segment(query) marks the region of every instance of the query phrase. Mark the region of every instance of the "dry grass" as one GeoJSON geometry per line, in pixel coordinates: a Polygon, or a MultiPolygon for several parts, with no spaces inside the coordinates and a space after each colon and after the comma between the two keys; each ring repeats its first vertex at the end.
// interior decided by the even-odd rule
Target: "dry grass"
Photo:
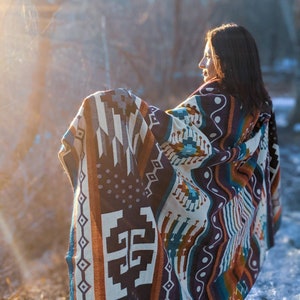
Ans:
{"type": "Polygon", "coordinates": [[[64,300],[69,299],[68,290],[68,280],[67,267],[63,257],[53,256],[55,257],[50,258],[50,264],[49,262],[45,268],[45,263],[40,261],[32,262],[30,268],[34,274],[30,274],[30,279],[16,291],[12,295],[3,299],[12,300],[35,300],[39,299],[48,300],[64,300]]]}

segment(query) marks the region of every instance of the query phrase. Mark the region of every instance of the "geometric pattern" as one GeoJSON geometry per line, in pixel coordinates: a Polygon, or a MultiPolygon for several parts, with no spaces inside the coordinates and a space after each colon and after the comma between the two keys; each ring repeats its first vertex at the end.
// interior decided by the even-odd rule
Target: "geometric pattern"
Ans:
{"type": "MultiPolygon", "coordinates": [[[[159,177],[156,175],[157,171],[163,169],[163,164],[159,161],[161,160],[162,152],[159,152],[158,150],[158,157],[154,159],[151,160],[152,167],[151,172],[147,172],[145,175],[147,179],[147,186],[145,186],[145,195],[148,197],[152,195],[151,186],[152,186],[154,182],[158,182],[159,181],[159,177]]],[[[158,147],[158,145],[155,145],[155,147],[158,147]]]]}
{"type": "MultiPolygon", "coordinates": [[[[86,253],[90,250],[86,250],[86,246],[91,242],[84,236],[85,230],[85,226],[88,221],[89,216],[86,216],[84,206],[86,205],[87,199],[86,195],[83,192],[82,185],[86,177],[83,171],[81,169],[79,180],[81,188],[80,189],[80,193],[78,198],[79,206],[79,211],[77,223],[80,227],[76,229],[80,232],[80,238],[78,242],[80,257],[77,263],[78,268],[81,272],[80,276],[78,276],[81,280],[78,285],[78,288],[82,294],[82,298],[86,298],[86,294],[91,287],[85,275],[89,268],[91,264],[86,258],[86,253]]],[[[85,154],[83,151],[82,156],[84,159],[85,154]]]]}
{"type": "Polygon", "coordinates": [[[145,216],[143,228],[139,229],[124,230],[124,227],[120,226],[122,222],[123,215],[122,211],[118,211],[106,214],[104,214],[102,219],[103,225],[104,259],[105,261],[104,266],[105,270],[109,275],[106,279],[106,286],[109,293],[107,296],[112,298],[119,297],[125,297],[129,295],[129,291],[133,290],[142,284],[151,284],[154,274],[154,270],[152,269],[152,265],[155,261],[155,256],[157,241],[157,236],[149,240],[149,236],[154,228],[155,224],[154,220],[151,221],[151,213],[145,209],[141,209],[140,214],[145,216]],[[114,243],[120,243],[120,246],[117,251],[112,251],[109,246],[114,243]],[[126,281],[126,277],[133,278],[130,282],[126,281]],[[115,269],[114,273],[110,274],[109,269],[115,269]]]}
{"type": "Polygon", "coordinates": [[[168,262],[164,267],[168,275],[167,279],[164,285],[163,284],[163,288],[166,292],[166,299],[171,299],[169,293],[170,295],[170,292],[173,288],[174,287],[174,283],[173,283],[171,275],[172,273],[172,266],[169,256],[168,258],[168,262]]]}
{"type": "Polygon", "coordinates": [[[279,151],[274,113],[270,110],[248,116],[242,109],[239,101],[223,91],[217,82],[210,82],[200,87],[196,92],[174,109],[163,111],[149,104],[125,89],[120,89],[97,92],[86,98],[63,138],[59,158],[71,182],[74,192],[74,203],[67,260],[70,280],[70,299],[244,299],[253,285],[260,271],[266,252],[274,243],[274,235],[280,224],[281,209],[280,196],[280,172],[279,151]]]}

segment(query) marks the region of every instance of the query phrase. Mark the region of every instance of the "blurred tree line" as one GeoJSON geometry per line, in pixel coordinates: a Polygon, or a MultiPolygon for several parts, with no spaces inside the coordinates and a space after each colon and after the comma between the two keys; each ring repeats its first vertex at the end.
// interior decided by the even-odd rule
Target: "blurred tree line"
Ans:
{"type": "Polygon", "coordinates": [[[259,48],[266,84],[271,93],[295,95],[300,86],[300,76],[296,64],[299,54],[299,0],[124,0],[0,0],[0,74],[0,119],[2,131],[0,142],[1,151],[0,162],[0,295],[9,293],[29,276],[30,262],[48,253],[59,253],[62,257],[67,247],[69,226],[72,204],[71,188],[59,164],[57,157],[61,137],[79,107],[83,98],[97,90],[119,87],[129,88],[147,101],[164,109],[175,105],[196,89],[201,82],[201,73],[197,66],[203,52],[205,32],[210,28],[226,22],[235,22],[245,26],[254,35],[259,48]]]}

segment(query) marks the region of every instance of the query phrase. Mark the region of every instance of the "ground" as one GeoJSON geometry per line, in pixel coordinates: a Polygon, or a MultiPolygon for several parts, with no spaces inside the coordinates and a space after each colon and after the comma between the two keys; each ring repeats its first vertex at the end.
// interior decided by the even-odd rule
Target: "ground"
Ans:
{"type": "MultiPolygon", "coordinates": [[[[50,268],[44,268],[36,267],[33,269],[42,269],[42,271],[38,272],[27,284],[22,287],[10,297],[5,299],[12,300],[35,300],[39,299],[56,300],[61,300],[68,299],[67,267],[62,254],[62,256],[53,260],[54,262],[50,268]]],[[[279,139],[281,147],[282,188],[284,201],[284,215],[294,211],[300,211],[300,201],[298,201],[298,196],[300,193],[300,159],[299,155],[300,151],[300,132],[292,132],[285,129],[279,129],[279,139]]],[[[257,299],[279,299],[269,295],[271,298],[267,296],[257,298],[259,291],[253,296],[257,299]]],[[[300,247],[299,241],[295,238],[293,247],[297,252],[300,247]]],[[[270,284],[270,277],[268,274],[265,281],[261,285],[270,284]]],[[[298,292],[297,290],[293,296],[293,291],[288,292],[292,294],[293,299],[298,299],[298,292]]],[[[272,270],[275,269],[275,265],[271,265],[272,270]]],[[[259,288],[261,293],[262,287],[258,286],[257,288],[259,288]]],[[[280,268],[285,268],[283,263],[280,268]]],[[[266,292],[270,295],[270,289],[266,292]]],[[[284,275],[285,270],[282,269],[284,275]]]]}
{"type": "Polygon", "coordinates": [[[67,266],[62,255],[62,257],[52,259],[53,264],[51,264],[51,267],[46,267],[40,262],[33,262],[34,266],[33,267],[34,270],[39,269],[25,285],[21,287],[14,293],[9,297],[4,299],[11,300],[65,300],[69,299],[68,288],[68,281],[67,266]]]}

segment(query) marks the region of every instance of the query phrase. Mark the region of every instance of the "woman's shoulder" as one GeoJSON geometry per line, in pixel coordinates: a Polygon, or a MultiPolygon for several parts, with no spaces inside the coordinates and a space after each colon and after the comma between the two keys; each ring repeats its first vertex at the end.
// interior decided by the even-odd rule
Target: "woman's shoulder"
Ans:
{"type": "Polygon", "coordinates": [[[191,102],[192,101],[196,101],[201,107],[205,109],[210,108],[208,107],[213,108],[215,105],[220,106],[224,111],[226,106],[230,105],[231,102],[235,102],[235,99],[226,93],[226,91],[221,87],[220,83],[216,80],[212,81],[210,81],[205,83],[202,85],[190,96],[188,98],[183,104],[187,104],[191,102]]]}
{"type": "Polygon", "coordinates": [[[217,80],[212,80],[214,81],[210,81],[203,84],[196,90],[196,93],[199,95],[219,94],[225,94],[225,92],[222,88],[220,84],[217,80]]]}

